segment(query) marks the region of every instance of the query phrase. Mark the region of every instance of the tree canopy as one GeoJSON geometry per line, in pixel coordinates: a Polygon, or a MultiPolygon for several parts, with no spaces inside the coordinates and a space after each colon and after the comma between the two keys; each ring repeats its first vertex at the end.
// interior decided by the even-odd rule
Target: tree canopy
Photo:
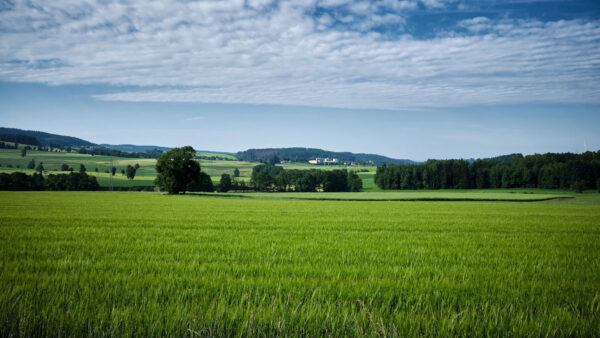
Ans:
{"type": "Polygon", "coordinates": [[[224,173],[221,177],[219,187],[219,191],[222,192],[226,192],[230,190],[232,186],[232,182],[231,178],[229,174],[224,173]]]}
{"type": "Polygon", "coordinates": [[[195,180],[188,184],[187,189],[187,191],[194,192],[212,192],[215,190],[210,176],[204,172],[200,172],[200,173],[199,177],[195,180]]]}
{"type": "MultiPolygon", "coordinates": [[[[137,168],[133,166],[129,165],[127,165],[126,170],[126,174],[127,178],[133,180],[136,174],[136,170],[137,168]]],[[[139,168],[139,165],[138,166],[139,168]]]]}
{"type": "Polygon", "coordinates": [[[567,189],[581,190],[598,188],[596,181],[600,178],[600,151],[580,154],[565,153],[561,154],[552,153],[513,157],[505,161],[500,161],[492,159],[470,162],[462,160],[429,160],[425,164],[413,165],[390,165],[378,166],[374,181],[381,189],[445,189],[528,188],[567,189]]]}
{"type": "Polygon", "coordinates": [[[200,164],[194,159],[195,151],[191,146],[186,146],[181,148],[175,148],[162,154],[157,160],[156,169],[158,174],[155,180],[155,184],[162,190],[166,190],[170,194],[185,193],[188,184],[199,179],[200,173],[200,164]]]}
{"type": "Polygon", "coordinates": [[[285,170],[283,167],[270,164],[264,164],[253,167],[251,182],[255,190],[262,191],[284,191],[313,192],[321,189],[325,192],[335,192],[358,191],[362,190],[362,180],[353,172],[349,172],[344,169],[326,170],[285,170]]]}

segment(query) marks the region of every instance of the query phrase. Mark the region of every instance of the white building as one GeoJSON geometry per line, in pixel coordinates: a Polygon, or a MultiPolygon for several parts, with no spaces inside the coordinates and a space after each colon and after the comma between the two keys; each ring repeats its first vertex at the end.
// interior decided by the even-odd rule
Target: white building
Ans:
{"type": "Polygon", "coordinates": [[[339,164],[339,160],[336,158],[315,158],[317,159],[307,161],[311,164],[316,165],[335,165],[339,164]]]}

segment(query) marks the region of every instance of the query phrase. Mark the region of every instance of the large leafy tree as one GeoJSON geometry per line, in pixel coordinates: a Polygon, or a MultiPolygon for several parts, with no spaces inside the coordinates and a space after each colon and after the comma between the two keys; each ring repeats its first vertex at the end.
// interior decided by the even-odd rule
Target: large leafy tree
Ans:
{"type": "Polygon", "coordinates": [[[127,178],[133,180],[136,174],[136,167],[129,165],[127,165],[126,170],[126,174],[127,178]]]}
{"type": "Polygon", "coordinates": [[[219,187],[219,191],[222,192],[226,192],[230,190],[232,186],[232,182],[231,178],[229,174],[224,173],[221,177],[219,187]]]}
{"type": "Polygon", "coordinates": [[[161,190],[165,190],[170,194],[185,193],[187,185],[191,182],[199,179],[200,173],[200,164],[194,159],[195,151],[191,146],[186,146],[181,148],[175,148],[162,154],[157,160],[156,169],[158,174],[155,183],[161,190]]]}

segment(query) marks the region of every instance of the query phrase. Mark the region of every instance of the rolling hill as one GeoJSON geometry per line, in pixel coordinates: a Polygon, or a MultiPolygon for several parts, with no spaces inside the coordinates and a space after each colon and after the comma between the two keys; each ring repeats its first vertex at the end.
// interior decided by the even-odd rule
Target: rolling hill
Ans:
{"type": "Polygon", "coordinates": [[[69,146],[74,147],[86,147],[97,146],[94,143],[81,139],[74,137],[54,134],[38,131],[25,130],[14,128],[10,128],[0,127],[0,135],[18,135],[32,137],[38,140],[40,146],[56,146],[65,147],[69,146]]]}
{"type": "Polygon", "coordinates": [[[304,148],[297,147],[293,148],[276,148],[254,149],[250,149],[236,153],[239,159],[246,161],[265,161],[275,156],[281,159],[288,159],[294,161],[307,161],[316,158],[336,158],[343,162],[371,163],[369,164],[379,165],[387,163],[402,164],[411,164],[416,162],[406,159],[395,159],[380,155],[372,154],[344,152],[336,152],[313,148],[304,148]]]}
{"type": "MultiPolygon", "coordinates": [[[[375,154],[344,152],[337,152],[313,148],[305,148],[297,147],[295,148],[278,148],[250,149],[236,153],[238,154],[224,152],[204,150],[197,150],[200,153],[222,154],[235,156],[239,159],[245,161],[265,161],[274,156],[284,159],[303,162],[317,157],[324,158],[336,158],[343,162],[352,162],[366,164],[379,165],[388,163],[401,164],[413,164],[418,162],[406,159],[397,159],[375,154]]],[[[54,134],[38,131],[25,130],[14,128],[10,128],[0,127],[0,135],[7,135],[34,138],[38,141],[40,146],[77,147],[93,147],[110,149],[122,152],[137,153],[144,153],[156,149],[160,151],[167,151],[172,148],[154,145],[112,144],[97,144],[81,139],[74,137],[54,134]]]]}
{"type": "Polygon", "coordinates": [[[147,151],[156,149],[162,151],[167,151],[173,148],[159,146],[149,145],[144,145],[122,144],[115,145],[111,144],[100,144],[100,146],[111,149],[127,152],[145,152],[147,151]]]}

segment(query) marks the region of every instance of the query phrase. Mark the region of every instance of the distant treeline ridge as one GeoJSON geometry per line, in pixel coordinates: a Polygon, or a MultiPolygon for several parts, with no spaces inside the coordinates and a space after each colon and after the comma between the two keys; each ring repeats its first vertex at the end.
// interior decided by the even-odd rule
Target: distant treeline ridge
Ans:
{"type": "Polygon", "coordinates": [[[142,152],[126,152],[114,149],[99,147],[93,147],[89,148],[81,147],[77,152],[81,154],[99,155],[106,156],[122,157],[133,158],[155,158],[159,157],[162,153],[162,151],[157,149],[149,150],[142,152]]]}
{"type": "Polygon", "coordinates": [[[365,164],[369,163],[374,165],[386,163],[395,163],[399,164],[414,163],[413,161],[400,159],[396,159],[374,154],[366,154],[346,152],[336,152],[313,148],[306,148],[297,147],[293,148],[276,148],[254,149],[249,149],[245,151],[238,152],[237,156],[240,160],[247,161],[254,161],[267,162],[274,158],[296,162],[306,161],[317,158],[336,158],[341,162],[351,162],[365,164]]]}
{"type": "Polygon", "coordinates": [[[0,134],[0,135],[0,141],[17,143],[31,145],[39,145],[39,141],[34,137],[29,136],[25,135],[2,134],[0,134]]]}
{"type": "Polygon", "coordinates": [[[513,157],[509,163],[500,163],[492,159],[469,162],[462,160],[428,160],[425,164],[409,165],[385,165],[377,167],[375,182],[381,189],[452,189],[523,188],[566,189],[582,190],[598,188],[600,184],[600,151],[596,152],[586,152],[582,154],[564,153],[552,153],[513,157]]]}

